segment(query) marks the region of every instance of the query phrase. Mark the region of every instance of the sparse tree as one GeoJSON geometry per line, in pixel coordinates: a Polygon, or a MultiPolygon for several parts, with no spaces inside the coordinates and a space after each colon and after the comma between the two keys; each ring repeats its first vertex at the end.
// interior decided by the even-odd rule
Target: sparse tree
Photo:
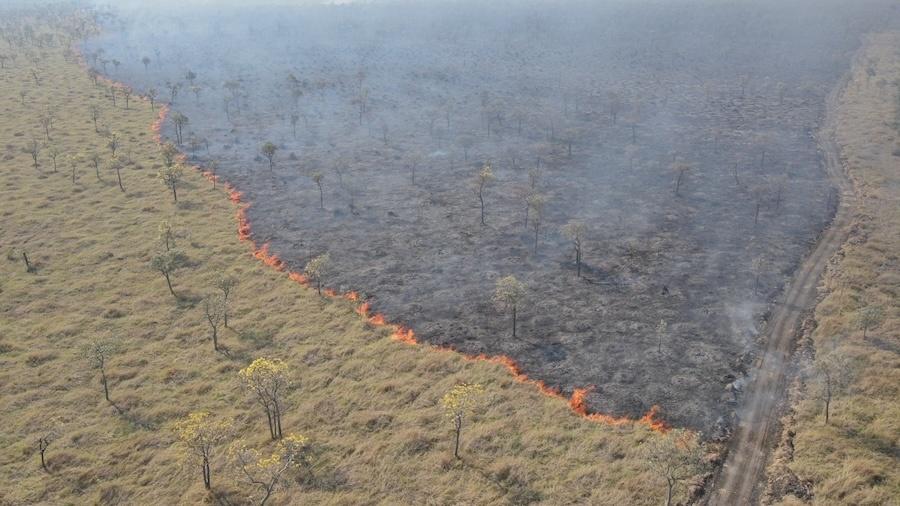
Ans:
{"type": "Polygon", "coordinates": [[[187,265],[187,256],[181,251],[176,249],[172,249],[156,255],[151,259],[150,267],[164,275],[170,293],[177,298],[177,294],[174,291],[171,281],[171,277],[174,272],[187,265]]]}
{"type": "Polygon", "coordinates": [[[71,180],[74,185],[76,181],[77,171],[78,164],[80,163],[80,157],[77,155],[68,155],[64,158],[70,169],[71,173],[71,180]]]}
{"type": "Polygon", "coordinates": [[[299,121],[300,117],[298,113],[292,113],[290,117],[290,122],[292,130],[292,136],[295,140],[296,139],[297,131],[297,125],[299,121]]]}
{"type": "Polygon", "coordinates": [[[468,157],[470,149],[475,145],[476,140],[474,136],[469,134],[465,134],[460,136],[458,140],[459,145],[463,148],[464,152],[464,162],[468,163],[468,157]]]}
{"type": "Polygon", "coordinates": [[[220,274],[215,281],[215,287],[221,292],[222,302],[222,314],[224,327],[228,329],[228,309],[229,300],[238,283],[237,278],[223,274],[220,274]]]}
{"type": "Polygon", "coordinates": [[[662,318],[656,328],[656,332],[658,340],[657,353],[661,353],[661,345],[663,340],[668,334],[668,326],[667,322],[662,318]]]}
{"type": "Polygon", "coordinates": [[[706,469],[703,450],[698,434],[684,429],[675,429],[663,434],[654,434],[642,446],[643,454],[648,466],[652,473],[665,482],[666,486],[666,495],[665,506],[671,506],[675,495],[676,487],[687,480],[702,473],[706,469]]]}
{"type": "Polygon", "coordinates": [[[50,445],[60,437],[61,430],[58,424],[54,421],[45,422],[45,426],[41,432],[37,442],[41,465],[42,469],[46,472],[51,472],[47,464],[46,453],[50,445]]]}
{"type": "Polygon", "coordinates": [[[768,262],[764,255],[760,255],[753,259],[751,266],[753,271],[754,277],[754,294],[758,294],[760,277],[767,268],[768,262]]]}
{"type": "Polygon", "coordinates": [[[218,352],[218,331],[225,311],[224,306],[224,302],[222,296],[218,294],[214,294],[205,296],[203,303],[203,307],[204,315],[211,329],[211,339],[214,345],[214,350],[218,352]]]}
{"type": "Polygon", "coordinates": [[[92,151],[88,156],[88,161],[94,166],[95,170],[95,175],[98,181],[102,182],[102,178],[100,172],[100,166],[102,162],[102,157],[97,151],[92,151]]]}
{"type": "Polygon", "coordinates": [[[267,418],[271,439],[276,440],[282,437],[281,417],[282,411],[282,395],[289,385],[287,374],[288,365],[279,359],[258,358],[245,368],[238,372],[243,385],[253,393],[260,405],[264,408],[267,418]]]}
{"type": "Polygon", "coordinates": [[[863,331],[863,339],[867,339],[867,333],[870,328],[878,326],[882,322],[884,315],[882,308],[878,306],[867,306],[857,311],[856,324],[859,329],[863,331]]]}
{"type": "Polygon", "coordinates": [[[112,403],[110,399],[110,391],[106,372],[110,358],[117,352],[118,346],[112,341],[105,339],[92,339],[86,346],[82,348],[82,356],[87,362],[89,367],[100,372],[100,377],[104,392],[105,401],[112,403]]]}
{"type": "Polygon", "coordinates": [[[33,162],[33,168],[39,168],[38,157],[42,149],[42,144],[33,137],[25,146],[24,151],[29,154],[32,158],[33,162]]]}
{"type": "Polygon", "coordinates": [[[164,183],[172,192],[174,201],[177,203],[177,186],[183,174],[183,170],[182,165],[180,163],[170,166],[160,168],[157,175],[158,179],[164,183]]]}
{"type": "Polygon", "coordinates": [[[207,490],[211,490],[211,462],[219,446],[232,436],[233,430],[232,424],[228,421],[215,419],[209,412],[194,412],[174,424],[174,432],[184,447],[186,457],[200,465],[203,478],[204,486],[207,490]]]}
{"type": "Polygon", "coordinates": [[[824,424],[828,424],[830,420],[830,409],[833,398],[843,393],[849,386],[855,375],[855,368],[853,364],[847,357],[833,351],[817,357],[813,365],[815,382],[817,387],[817,394],[824,404],[824,424]]]}
{"type": "Polygon", "coordinates": [[[465,420],[481,407],[484,401],[485,394],[485,390],[483,386],[479,384],[461,384],[455,386],[441,398],[441,402],[446,416],[452,424],[454,435],[454,458],[460,459],[459,450],[462,430],[465,420]]]}
{"type": "Polygon", "coordinates": [[[526,295],[526,287],[514,276],[510,275],[500,279],[497,281],[494,293],[492,299],[494,303],[499,309],[509,312],[511,316],[512,332],[512,337],[517,337],[517,317],[519,307],[526,295]]]}
{"type": "Polygon", "coordinates": [[[480,217],[481,221],[481,225],[485,226],[485,214],[484,191],[487,185],[495,179],[490,162],[488,162],[483,167],[481,171],[477,174],[475,182],[475,192],[479,199],[481,212],[480,217]]]}
{"type": "Polygon", "coordinates": [[[51,158],[53,167],[53,172],[57,172],[57,158],[61,155],[61,151],[57,145],[51,144],[47,150],[48,156],[51,158]]]}
{"type": "Polygon", "coordinates": [[[319,191],[320,197],[320,209],[324,209],[324,201],[323,180],[324,178],[322,173],[318,172],[314,172],[311,177],[317,186],[319,191]]]}
{"type": "Polygon", "coordinates": [[[121,157],[115,157],[110,160],[110,167],[115,171],[117,178],[117,182],[119,187],[122,192],[126,192],[125,191],[121,175],[121,170],[125,162],[121,157]]]}
{"type": "Polygon", "coordinates": [[[44,130],[46,141],[51,141],[51,136],[50,132],[52,125],[52,116],[48,113],[40,115],[39,121],[43,130],[44,130]]]}
{"type": "Polygon", "coordinates": [[[167,167],[171,167],[175,162],[179,154],[178,150],[176,146],[170,142],[166,142],[160,145],[160,153],[163,158],[164,164],[167,167]]]}
{"type": "Polygon", "coordinates": [[[158,96],[158,92],[156,88],[151,88],[147,90],[146,96],[150,103],[152,112],[155,111],[155,103],[158,96]]]}
{"type": "Polygon", "coordinates": [[[305,272],[307,276],[315,281],[317,292],[320,296],[321,294],[322,285],[327,276],[330,265],[330,257],[328,253],[325,253],[310,260],[305,267],[305,272]]]}
{"type": "Polygon", "coordinates": [[[528,196],[527,199],[528,205],[531,211],[530,213],[532,217],[531,224],[534,231],[534,239],[533,250],[535,254],[537,253],[539,236],[544,216],[544,211],[546,203],[546,198],[539,194],[535,193],[528,196]]]}
{"type": "Polygon", "coordinates": [[[260,492],[260,506],[264,506],[276,490],[286,482],[282,477],[289,469],[302,467],[307,464],[308,438],[294,434],[289,434],[277,442],[272,454],[264,454],[239,442],[232,446],[230,454],[243,480],[259,488],[260,492]]]}
{"type": "Polygon", "coordinates": [[[587,231],[586,225],[582,222],[573,220],[566,224],[562,229],[563,235],[571,241],[575,252],[577,278],[581,275],[582,256],[584,237],[587,231]]]}
{"type": "Polygon", "coordinates": [[[616,124],[618,115],[621,111],[622,107],[622,100],[618,93],[614,92],[609,92],[608,95],[609,112],[612,119],[613,124],[616,124]]]}
{"type": "Polygon", "coordinates": [[[169,251],[176,247],[176,229],[173,223],[168,220],[162,220],[158,227],[158,239],[160,243],[165,249],[167,251],[169,251]]]}
{"type": "Polygon", "coordinates": [[[115,157],[117,151],[120,146],[120,140],[118,132],[111,132],[108,139],[107,143],[107,147],[110,149],[112,157],[115,157]]]}
{"type": "Polygon", "coordinates": [[[672,170],[676,173],[676,177],[674,191],[675,195],[678,196],[680,188],[682,184],[685,174],[691,170],[691,165],[687,163],[681,162],[676,162],[672,164],[672,170]]]}
{"type": "Polygon", "coordinates": [[[170,93],[170,104],[174,104],[179,90],[180,90],[181,84],[176,82],[174,83],[166,81],[166,87],[170,93]]]}
{"type": "Polygon", "coordinates": [[[263,156],[268,160],[270,171],[274,169],[274,161],[276,153],[278,148],[274,143],[270,142],[266,142],[261,146],[260,151],[263,156]]]}
{"type": "Polygon", "coordinates": [[[180,146],[183,142],[183,130],[184,126],[188,124],[189,120],[187,116],[179,112],[174,112],[171,117],[173,123],[175,127],[176,139],[176,143],[180,146]]]}
{"type": "Polygon", "coordinates": [[[143,56],[141,60],[141,62],[144,66],[146,72],[148,69],[149,65],[151,62],[150,58],[147,56],[143,56]]]}
{"type": "Polygon", "coordinates": [[[99,106],[95,104],[92,104],[89,109],[90,114],[94,127],[95,133],[99,133],[98,121],[101,115],[101,110],[99,106]]]}
{"type": "Polygon", "coordinates": [[[128,110],[130,106],[130,100],[133,94],[133,90],[132,88],[127,86],[123,86],[121,89],[123,97],[125,100],[126,110],[128,110]]]}

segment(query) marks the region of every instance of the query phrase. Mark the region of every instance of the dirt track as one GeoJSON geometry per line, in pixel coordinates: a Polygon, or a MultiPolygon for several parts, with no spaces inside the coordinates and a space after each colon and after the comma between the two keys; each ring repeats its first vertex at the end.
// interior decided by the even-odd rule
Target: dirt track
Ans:
{"type": "Polygon", "coordinates": [[[854,198],[852,185],[842,168],[837,147],[834,142],[834,128],[837,103],[846,83],[846,76],[828,96],[825,123],[816,136],[824,157],[829,178],[839,193],[839,204],[831,225],[824,231],[815,248],[797,271],[773,313],[765,349],[756,363],[756,368],[747,387],[742,406],[739,410],[739,420],[732,438],[727,458],[714,483],[705,504],[719,506],[748,505],[758,501],[759,486],[763,480],[768,456],[773,447],[777,433],[779,412],[778,405],[783,398],[786,379],[799,323],[803,312],[815,304],[817,297],[817,286],[828,261],[847,239],[849,233],[850,211],[854,198]]]}

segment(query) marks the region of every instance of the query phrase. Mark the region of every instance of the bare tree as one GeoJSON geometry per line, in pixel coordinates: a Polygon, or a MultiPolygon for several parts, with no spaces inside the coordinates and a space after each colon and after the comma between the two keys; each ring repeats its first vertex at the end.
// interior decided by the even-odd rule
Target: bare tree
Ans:
{"type": "Polygon", "coordinates": [[[151,62],[150,58],[147,56],[143,56],[141,60],[141,62],[144,66],[146,72],[148,69],[149,65],[151,62]]]}
{"type": "Polygon", "coordinates": [[[526,289],[522,283],[517,280],[518,279],[511,275],[500,279],[497,281],[494,293],[492,299],[494,303],[499,309],[510,312],[511,316],[512,332],[512,337],[517,337],[517,319],[518,309],[526,294],[526,289]]]}
{"type": "Polygon", "coordinates": [[[150,103],[152,112],[155,109],[155,103],[158,96],[158,92],[156,88],[151,88],[146,92],[146,96],[150,103]]]}

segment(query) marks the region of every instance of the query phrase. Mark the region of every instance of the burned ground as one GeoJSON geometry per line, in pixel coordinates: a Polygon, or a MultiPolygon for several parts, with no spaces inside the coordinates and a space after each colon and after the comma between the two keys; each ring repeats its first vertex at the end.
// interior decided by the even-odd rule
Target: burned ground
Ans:
{"type": "Polygon", "coordinates": [[[174,11],[163,34],[131,24],[87,44],[90,64],[143,92],[156,87],[161,100],[172,101],[167,83],[181,84],[172,107],[189,118],[183,148],[198,163],[218,162],[218,174],[245,193],[255,237],[299,271],[311,257],[328,252],[333,264],[325,284],[337,290],[359,289],[388,319],[410,325],[422,340],[476,353],[509,355],[530,375],[565,391],[593,384],[588,400],[592,410],[637,417],[658,403],[668,421],[710,432],[728,425],[735,389],[752,357],[766,309],[830,218],[833,199],[813,136],[823,113],[823,99],[856,46],[855,30],[843,11],[795,17],[765,6],[716,8],[689,3],[645,11],[622,6],[551,8],[533,6],[506,13],[497,7],[445,7],[426,11],[408,6],[329,7],[259,13],[231,9],[213,16],[174,11]],[[512,274],[526,284],[528,294],[519,311],[518,337],[511,337],[509,318],[490,303],[495,280],[512,274]],[[582,278],[576,277],[573,250],[559,229],[574,218],[587,224],[582,278]],[[541,168],[534,188],[547,202],[539,231],[525,224],[530,169],[541,168]],[[488,161],[496,178],[485,187],[485,225],[481,224],[474,178],[488,161]],[[259,149],[268,140],[278,146],[272,170],[259,149]],[[322,175],[322,210],[314,174],[322,175]],[[662,319],[668,326],[661,339],[657,328],[662,319]]]}

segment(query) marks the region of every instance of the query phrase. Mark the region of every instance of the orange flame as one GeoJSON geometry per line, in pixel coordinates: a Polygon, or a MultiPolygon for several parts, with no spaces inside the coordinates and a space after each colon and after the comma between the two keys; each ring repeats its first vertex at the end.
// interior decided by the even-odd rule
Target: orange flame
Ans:
{"type": "MultiPolygon", "coordinates": [[[[448,346],[426,345],[437,351],[446,351],[459,354],[467,361],[484,361],[506,368],[516,381],[534,386],[542,394],[552,397],[567,400],[570,409],[579,416],[587,420],[613,426],[634,425],[643,425],[654,431],[665,433],[672,427],[659,418],[660,407],[655,405],[644,415],[636,420],[625,417],[618,417],[590,412],[587,407],[586,398],[590,388],[575,388],[568,399],[558,388],[552,387],[540,380],[536,380],[527,376],[513,359],[504,355],[491,356],[486,354],[470,355],[462,353],[448,346]]],[[[265,264],[280,272],[287,272],[288,279],[305,286],[310,286],[309,279],[303,274],[287,270],[287,266],[277,255],[270,253],[268,243],[259,246],[251,239],[251,226],[246,212],[250,204],[243,201],[243,193],[226,182],[224,187],[229,199],[237,207],[235,216],[238,226],[238,237],[241,242],[250,242],[252,255],[265,264]]],[[[412,346],[421,345],[412,329],[403,325],[388,323],[384,315],[380,313],[371,314],[371,302],[365,301],[355,306],[355,311],[370,324],[377,327],[392,327],[391,339],[412,346]]],[[[161,130],[169,110],[168,104],[160,107],[157,119],[150,125],[155,142],[162,143],[161,130]]],[[[332,289],[324,289],[323,294],[330,298],[340,298],[356,303],[360,301],[360,294],[355,291],[340,293],[332,289]]],[[[219,178],[200,167],[193,166],[210,180],[219,178]]],[[[185,160],[184,154],[178,160],[185,160]]]]}

